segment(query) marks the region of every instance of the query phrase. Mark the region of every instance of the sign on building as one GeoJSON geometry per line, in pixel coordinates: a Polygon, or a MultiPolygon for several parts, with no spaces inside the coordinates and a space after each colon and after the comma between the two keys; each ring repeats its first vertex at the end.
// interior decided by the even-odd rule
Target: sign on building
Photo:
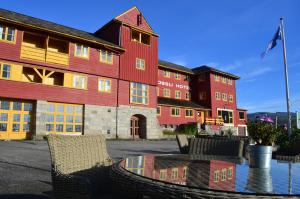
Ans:
{"type": "Polygon", "coordinates": [[[300,112],[296,112],[297,128],[298,129],[300,129],[300,112]]]}

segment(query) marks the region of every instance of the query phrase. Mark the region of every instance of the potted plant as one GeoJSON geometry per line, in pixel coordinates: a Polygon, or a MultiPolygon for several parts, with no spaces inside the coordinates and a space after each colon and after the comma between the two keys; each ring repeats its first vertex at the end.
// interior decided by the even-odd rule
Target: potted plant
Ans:
{"type": "Polygon", "coordinates": [[[277,137],[280,130],[276,128],[273,124],[273,123],[272,119],[265,117],[265,118],[257,120],[248,124],[248,131],[251,138],[255,141],[255,145],[250,145],[249,150],[250,148],[249,155],[249,163],[250,167],[255,168],[270,168],[271,166],[272,152],[272,146],[275,142],[277,137]]]}

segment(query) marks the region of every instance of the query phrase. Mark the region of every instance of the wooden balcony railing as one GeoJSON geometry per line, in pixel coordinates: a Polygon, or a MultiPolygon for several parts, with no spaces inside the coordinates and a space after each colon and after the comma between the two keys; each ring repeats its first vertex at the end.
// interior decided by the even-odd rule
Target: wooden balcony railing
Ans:
{"type": "Polygon", "coordinates": [[[63,53],[51,51],[46,49],[29,46],[25,44],[22,44],[21,51],[21,58],[24,59],[34,60],[39,61],[56,64],[67,65],[69,64],[69,56],[67,53],[63,53]]]}
{"type": "Polygon", "coordinates": [[[206,124],[215,125],[223,125],[224,123],[224,122],[223,118],[219,117],[217,118],[206,118],[205,121],[206,124]]]}

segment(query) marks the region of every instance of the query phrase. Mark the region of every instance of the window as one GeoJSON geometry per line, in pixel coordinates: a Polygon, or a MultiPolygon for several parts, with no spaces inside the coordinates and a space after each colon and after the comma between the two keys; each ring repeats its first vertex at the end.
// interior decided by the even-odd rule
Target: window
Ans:
{"type": "Polygon", "coordinates": [[[8,27],[6,26],[0,25],[0,41],[4,41],[11,42],[11,43],[15,42],[15,32],[16,34],[15,28],[8,27]]]}
{"type": "Polygon", "coordinates": [[[221,80],[220,79],[220,76],[215,74],[214,76],[214,80],[217,81],[221,80]]]}
{"type": "Polygon", "coordinates": [[[136,68],[141,70],[145,70],[145,60],[144,59],[136,58],[136,68]]]}
{"type": "Polygon", "coordinates": [[[233,175],[233,167],[230,167],[228,170],[228,179],[232,179],[233,175]]]}
{"type": "Polygon", "coordinates": [[[173,168],[172,171],[171,175],[171,179],[172,179],[174,180],[178,178],[178,169],[177,168],[173,168]]]}
{"type": "Polygon", "coordinates": [[[170,78],[170,71],[165,70],[163,71],[164,77],[170,78]]]}
{"type": "Polygon", "coordinates": [[[111,80],[109,79],[99,78],[98,81],[98,91],[103,92],[105,92],[110,93],[111,91],[111,80]]]}
{"type": "Polygon", "coordinates": [[[85,46],[81,44],[75,44],[75,56],[78,57],[89,58],[89,47],[85,46]]]}
{"type": "Polygon", "coordinates": [[[82,133],[83,119],[83,106],[81,105],[68,104],[56,103],[49,103],[47,107],[46,126],[46,131],[52,133],[82,133]]]}
{"type": "Polygon", "coordinates": [[[224,77],[222,77],[222,83],[226,83],[226,78],[224,77]]]}
{"type": "Polygon", "coordinates": [[[9,79],[11,75],[11,65],[5,64],[1,64],[0,62],[0,78],[2,78],[9,79]]]}
{"type": "Polygon", "coordinates": [[[229,85],[232,85],[233,82],[232,79],[227,79],[229,85]]]}
{"type": "Polygon", "coordinates": [[[166,97],[170,97],[170,89],[168,89],[164,88],[163,91],[163,96],[166,97]]]}
{"type": "Polygon", "coordinates": [[[86,89],[87,78],[86,76],[78,75],[73,75],[73,87],[76,88],[82,89],[86,89]]]}
{"type": "Polygon", "coordinates": [[[148,100],[149,86],[144,84],[139,83],[131,82],[130,91],[130,102],[133,103],[144,104],[148,104],[148,100]]]}
{"type": "Polygon", "coordinates": [[[199,100],[206,100],[206,92],[200,92],[199,95],[199,100]]]}
{"type": "Polygon", "coordinates": [[[215,92],[215,96],[216,100],[220,100],[221,99],[220,92],[215,92]]]}
{"type": "Polygon", "coordinates": [[[157,115],[160,115],[161,113],[161,107],[159,105],[157,108],[157,115]]]}
{"type": "Polygon", "coordinates": [[[131,37],[133,41],[141,43],[148,45],[150,45],[150,37],[152,37],[148,34],[140,32],[136,30],[134,30],[132,29],[131,33],[131,37]]]}
{"type": "Polygon", "coordinates": [[[219,182],[219,175],[220,171],[219,170],[215,170],[217,171],[214,171],[214,182],[219,182]]]}
{"type": "Polygon", "coordinates": [[[181,76],[179,73],[175,73],[175,79],[180,80],[181,76]]]}
{"type": "Polygon", "coordinates": [[[233,102],[233,95],[229,95],[229,102],[233,102]]]}
{"type": "Polygon", "coordinates": [[[100,50],[100,62],[111,64],[113,63],[113,53],[106,50],[100,50]]]}
{"type": "Polygon", "coordinates": [[[233,111],[231,110],[218,110],[218,117],[222,117],[224,121],[224,123],[231,124],[233,123],[233,111]]]}
{"type": "Polygon", "coordinates": [[[191,81],[191,77],[187,75],[185,75],[184,81],[186,81],[190,82],[191,81]]]}
{"type": "Polygon", "coordinates": [[[186,92],[185,94],[185,98],[186,100],[190,100],[191,98],[191,93],[190,92],[186,92]]]}
{"type": "Polygon", "coordinates": [[[186,178],[187,176],[187,167],[184,167],[183,170],[183,178],[186,178]]]}
{"type": "Polygon", "coordinates": [[[193,117],[193,110],[191,109],[187,109],[185,110],[186,114],[186,117],[193,117]]]}
{"type": "Polygon", "coordinates": [[[175,98],[177,99],[181,99],[181,91],[176,90],[175,93],[175,98]]]}
{"type": "Polygon", "coordinates": [[[222,99],[223,101],[227,101],[227,94],[226,93],[222,93],[222,99]]]}
{"type": "Polygon", "coordinates": [[[161,180],[165,180],[167,176],[167,170],[160,170],[160,175],[159,179],[161,180]]]}
{"type": "Polygon", "coordinates": [[[175,116],[176,117],[180,116],[180,109],[178,108],[171,108],[171,116],[175,116]]]}
{"type": "Polygon", "coordinates": [[[221,181],[226,181],[227,169],[222,169],[221,174],[221,181]]]}
{"type": "Polygon", "coordinates": [[[240,120],[244,120],[245,118],[245,112],[239,112],[239,118],[240,120]]]}

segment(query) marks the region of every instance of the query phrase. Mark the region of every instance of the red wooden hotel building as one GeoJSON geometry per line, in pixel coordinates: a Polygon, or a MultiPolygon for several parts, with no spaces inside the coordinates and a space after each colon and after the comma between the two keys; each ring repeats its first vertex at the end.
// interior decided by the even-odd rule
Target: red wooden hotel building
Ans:
{"type": "Polygon", "coordinates": [[[94,33],[90,33],[6,10],[0,8],[0,140],[7,139],[38,139],[48,134],[89,134],[100,133],[104,134],[109,138],[141,138],[150,139],[161,138],[163,129],[175,129],[184,124],[199,124],[208,131],[216,133],[230,129],[237,134],[246,135],[246,110],[236,108],[236,81],[239,77],[207,66],[203,66],[192,69],[158,59],[158,37],[137,8],[133,8],[116,17],[94,33]]]}

